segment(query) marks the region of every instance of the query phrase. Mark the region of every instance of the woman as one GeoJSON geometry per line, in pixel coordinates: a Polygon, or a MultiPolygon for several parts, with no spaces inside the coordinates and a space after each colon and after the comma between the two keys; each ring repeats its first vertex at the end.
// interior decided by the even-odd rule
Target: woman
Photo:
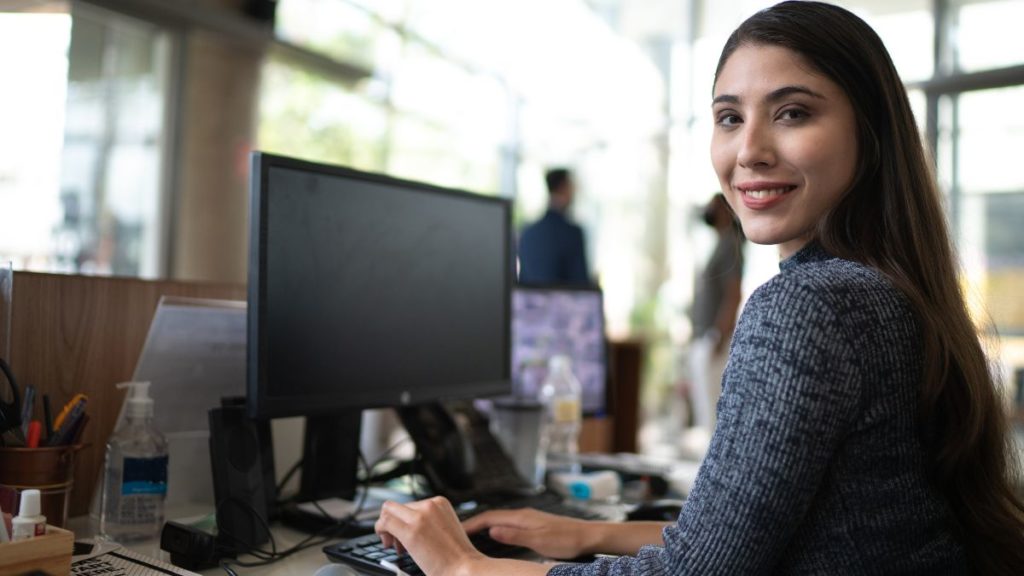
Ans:
{"type": "Polygon", "coordinates": [[[721,55],[714,85],[712,160],[728,201],[751,242],[779,245],[782,272],[750,296],[733,339],[713,441],[685,507],[674,525],[588,523],[524,511],[486,513],[466,523],[469,532],[489,527],[494,539],[526,545],[549,557],[566,558],[590,551],[635,555],[586,563],[549,566],[483,557],[470,546],[447,502],[437,498],[407,506],[386,504],[376,528],[386,543],[401,543],[429,575],[482,574],[844,574],[849,573],[1024,574],[1024,507],[1013,491],[1006,419],[957,283],[956,269],[938,193],[904,90],[880,39],[863,21],[842,8],[814,2],[785,2],[752,16],[732,34],[721,55]]]}

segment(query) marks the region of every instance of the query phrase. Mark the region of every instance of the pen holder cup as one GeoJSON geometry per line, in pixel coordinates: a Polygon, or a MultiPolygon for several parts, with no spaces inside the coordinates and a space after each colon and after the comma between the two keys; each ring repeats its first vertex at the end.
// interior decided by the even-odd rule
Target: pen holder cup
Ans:
{"type": "Polygon", "coordinates": [[[13,515],[18,513],[21,491],[28,489],[39,489],[41,496],[41,511],[50,525],[61,527],[66,526],[73,483],[75,455],[83,446],[70,446],[27,448],[0,447],[0,508],[13,515]]]}

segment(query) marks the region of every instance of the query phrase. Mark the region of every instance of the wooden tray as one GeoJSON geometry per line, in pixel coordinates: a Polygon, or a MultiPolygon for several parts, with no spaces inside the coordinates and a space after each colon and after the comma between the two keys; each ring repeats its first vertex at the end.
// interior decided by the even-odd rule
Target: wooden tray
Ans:
{"type": "Polygon", "coordinates": [[[52,526],[47,526],[47,533],[43,536],[16,542],[0,543],[0,576],[20,576],[37,570],[50,576],[67,576],[70,572],[70,567],[73,548],[74,536],[72,532],[52,526]]]}

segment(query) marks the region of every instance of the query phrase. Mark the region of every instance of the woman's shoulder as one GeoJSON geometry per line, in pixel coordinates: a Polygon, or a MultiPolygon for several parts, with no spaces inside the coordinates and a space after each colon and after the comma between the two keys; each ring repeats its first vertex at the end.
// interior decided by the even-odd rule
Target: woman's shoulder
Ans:
{"type": "Polygon", "coordinates": [[[902,293],[880,270],[862,263],[835,257],[820,252],[811,258],[794,262],[800,254],[782,263],[780,273],[760,287],[755,292],[759,299],[767,298],[772,299],[782,296],[816,299],[824,303],[833,300],[863,300],[867,303],[906,303],[902,293]]]}
{"type": "Polygon", "coordinates": [[[825,255],[812,260],[789,265],[784,261],[781,272],[757,289],[751,296],[747,305],[752,313],[760,312],[772,316],[797,316],[802,321],[813,321],[812,318],[828,318],[857,340],[882,326],[901,327],[909,334],[915,330],[915,317],[906,296],[879,270],[861,263],[825,255]]]}

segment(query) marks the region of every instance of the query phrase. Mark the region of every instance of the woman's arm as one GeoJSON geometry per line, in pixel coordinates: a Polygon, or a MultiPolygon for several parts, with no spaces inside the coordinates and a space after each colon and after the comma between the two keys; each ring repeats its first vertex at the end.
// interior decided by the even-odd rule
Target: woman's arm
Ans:
{"type": "Polygon", "coordinates": [[[651,545],[664,546],[662,531],[673,523],[666,522],[644,521],[635,521],[631,522],[606,522],[596,523],[591,534],[591,543],[583,550],[581,554],[597,554],[636,555],[643,546],[651,545]]]}
{"type": "Polygon", "coordinates": [[[605,522],[585,521],[528,509],[489,511],[471,518],[464,523],[465,530],[471,534],[488,528],[490,538],[503,543],[529,548],[546,557],[564,559],[593,554],[636,554],[643,545],[663,545],[661,531],[670,524],[666,522],[605,522]]]}

